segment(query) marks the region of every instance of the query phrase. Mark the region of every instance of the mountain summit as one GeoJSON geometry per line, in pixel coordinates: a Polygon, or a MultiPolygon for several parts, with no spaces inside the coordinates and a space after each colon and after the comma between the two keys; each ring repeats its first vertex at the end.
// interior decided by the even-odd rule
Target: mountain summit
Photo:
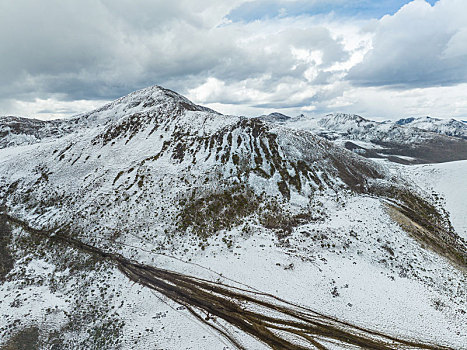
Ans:
{"type": "Polygon", "coordinates": [[[177,115],[186,111],[202,111],[215,114],[220,114],[206,107],[198,106],[177,92],[155,85],[131,93],[93,111],[75,116],[67,119],[46,121],[26,118],[6,116],[0,118],[0,148],[16,145],[36,143],[43,139],[59,137],[69,133],[76,132],[110,123],[119,123],[123,124],[131,122],[123,119],[133,117],[133,123],[136,115],[148,122],[151,116],[164,114],[177,115]]]}

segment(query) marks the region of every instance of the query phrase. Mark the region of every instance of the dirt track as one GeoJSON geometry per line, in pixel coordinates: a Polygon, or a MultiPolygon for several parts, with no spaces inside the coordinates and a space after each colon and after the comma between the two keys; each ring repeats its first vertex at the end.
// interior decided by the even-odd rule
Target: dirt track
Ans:
{"type": "Polygon", "coordinates": [[[235,328],[253,337],[274,349],[327,349],[327,345],[331,343],[338,344],[344,347],[383,350],[392,349],[451,349],[447,347],[396,338],[382,333],[359,327],[296,305],[271,295],[235,287],[142,264],[129,260],[121,255],[107,252],[67,236],[64,231],[38,230],[19,220],[3,213],[9,222],[21,227],[32,234],[39,235],[53,242],[63,243],[88,254],[96,255],[115,264],[121,272],[131,280],[153,290],[186,307],[195,318],[213,328],[239,349],[246,349],[231,330],[235,328]]]}

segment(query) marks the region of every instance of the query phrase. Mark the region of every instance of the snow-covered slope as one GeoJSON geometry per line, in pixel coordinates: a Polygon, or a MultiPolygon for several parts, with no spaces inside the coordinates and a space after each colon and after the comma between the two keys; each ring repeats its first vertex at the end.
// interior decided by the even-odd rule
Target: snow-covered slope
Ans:
{"type": "Polygon", "coordinates": [[[454,228],[458,234],[467,240],[467,161],[459,161],[433,165],[425,165],[405,168],[401,168],[415,183],[427,191],[434,192],[444,203],[443,207],[449,212],[451,221],[454,228]]]}
{"type": "MultiPolygon", "coordinates": [[[[226,116],[195,104],[172,91],[155,86],[131,94],[97,110],[62,121],[74,126],[64,134],[51,135],[18,145],[8,143],[0,152],[0,210],[39,231],[26,230],[10,219],[0,216],[0,301],[0,346],[15,346],[27,339],[43,348],[147,349],[154,346],[170,349],[231,349],[230,335],[247,349],[267,348],[259,338],[212,315],[191,313],[192,309],[174,303],[174,299],[139,284],[131,284],[122,274],[122,266],[85,254],[66,240],[57,242],[57,233],[127,259],[219,283],[271,294],[338,319],[408,340],[435,343],[460,349],[465,343],[465,242],[454,233],[433,196],[416,187],[386,165],[377,164],[308,131],[292,129],[260,119],[226,116]]],[[[346,339],[320,335],[315,339],[330,349],[349,348],[346,339]]],[[[317,348],[311,341],[305,348],[317,348]]],[[[276,333],[288,339],[283,330],[276,333]]]]}

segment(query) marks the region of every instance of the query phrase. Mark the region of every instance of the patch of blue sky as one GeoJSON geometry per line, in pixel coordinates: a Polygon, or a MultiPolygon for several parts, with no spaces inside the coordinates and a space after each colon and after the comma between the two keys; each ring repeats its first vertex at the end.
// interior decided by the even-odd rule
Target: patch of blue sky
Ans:
{"type": "MultiPolygon", "coordinates": [[[[251,22],[257,20],[262,20],[270,18],[320,15],[333,14],[339,17],[349,17],[363,19],[380,18],[387,14],[391,15],[395,13],[404,5],[410,2],[410,0],[316,0],[296,0],[292,1],[288,0],[254,0],[243,4],[233,10],[228,14],[227,19],[236,22],[251,22]]],[[[439,0],[424,0],[433,5],[439,0]]]]}

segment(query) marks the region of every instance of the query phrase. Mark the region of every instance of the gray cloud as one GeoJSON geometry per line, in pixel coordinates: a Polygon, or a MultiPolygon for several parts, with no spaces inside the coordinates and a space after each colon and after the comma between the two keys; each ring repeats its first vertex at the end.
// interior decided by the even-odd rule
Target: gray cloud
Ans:
{"type": "Polygon", "coordinates": [[[0,3],[0,75],[3,81],[0,87],[0,99],[30,100],[54,96],[62,100],[95,99],[112,99],[136,89],[157,83],[185,92],[201,84],[209,77],[220,79],[229,84],[252,78],[269,77],[262,80],[262,89],[271,91],[273,86],[286,79],[305,81],[304,73],[311,66],[325,68],[349,58],[340,39],[333,38],[328,29],[318,26],[299,28],[292,26],[285,28],[262,28],[254,23],[248,25],[223,23],[225,15],[242,1],[233,2],[228,6],[212,0],[194,3],[189,1],[158,1],[140,0],[136,1],[114,0],[67,2],[57,0],[35,1],[18,0],[0,3]],[[292,49],[320,51],[321,62],[304,61],[293,54],[292,49]]]}
{"type": "MultiPolygon", "coordinates": [[[[303,1],[271,0],[260,4],[274,3],[279,11],[285,2],[292,13],[259,20],[230,22],[227,17],[237,10],[248,9],[252,1],[184,0],[83,0],[76,2],[57,0],[17,0],[0,2],[0,115],[18,111],[46,118],[84,111],[100,103],[153,84],[159,84],[188,95],[198,103],[242,107],[252,113],[261,113],[271,109],[284,109],[293,113],[305,111],[323,112],[356,110],[355,104],[368,105],[371,111],[386,108],[383,103],[371,104],[375,97],[373,86],[387,86],[403,89],[454,84],[467,81],[466,15],[461,0],[441,0],[432,8],[422,0],[415,0],[394,15],[371,21],[337,18],[335,13],[327,19],[325,13],[315,17],[309,13],[300,14],[299,8],[303,1]],[[373,46],[361,63],[357,63],[368,49],[371,33],[373,46]],[[352,92],[357,86],[358,96],[352,92]]],[[[310,7],[329,5],[342,4],[343,0],[312,1],[310,7]]],[[[377,92],[394,98],[384,87],[377,92]]],[[[406,105],[417,105],[408,102],[410,98],[404,97],[406,105]]],[[[465,110],[462,104],[457,113],[465,110]]]]}
{"type": "MultiPolygon", "coordinates": [[[[203,45],[209,50],[212,41],[201,42],[204,26],[210,23],[203,19],[204,14],[197,11],[188,2],[138,1],[95,1],[65,2],[56,0],[36,1],[19,0],[14,2],[0,2],[0,75],[4,81],[0,93],[2,97],[24,96],[28,91],[38,97],[53,93],[61,93],[70,98],[112,98],[121,92],[118,87],[132,89],[143,84],[165,79],[169,76],[191,74],[210,68],[216,61],[203,53],[203,45]]],[[[204,1],[208,5],[214,1],[204,1]]]]}

